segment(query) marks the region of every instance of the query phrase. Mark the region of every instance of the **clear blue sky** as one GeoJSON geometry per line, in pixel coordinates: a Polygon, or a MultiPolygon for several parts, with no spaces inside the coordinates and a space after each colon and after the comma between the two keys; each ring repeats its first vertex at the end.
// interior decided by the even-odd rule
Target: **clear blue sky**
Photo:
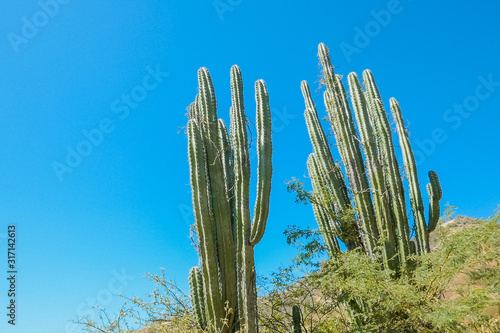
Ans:
{"type": "MultiPolygon", "coordinates": [[[[324,1],[296,1],[228,0],[212,1],[173,0],[169,1],[93,1],[59,0],[58,9],[51,0],[3,1],[0,5],[0,217],[0,332],[64,333],[68,320],[89,310],[86,303],[98,300],[113,311],[120,302],[117,292],[141,296],[154,287],[141,277],[147,272],[158,273],[163,266],[170,278],[186,288],[188,269],[198,261],[188,238],[192,216],[185,134],[178,128],[186,125],[185,110],[197,92],[196,69],[205,65],[212,73],[222,118],[228,118],[230,65],[240,64],[246,84],[247,108],[250,118],[254,117],[253,82],[262,77],[268,85],[274,120],[274,170],[271,209],[266,234],[256,249],[257,270],[263,275],[284,264],[296,253],[286,245],[283,232],[287,225],[315,226],[311,207],[296,205],[283,182],[292,177],[304,178],[307,157],[311,150],[304,120],[300,81],[306,79],[316,90],[318,74],[317,45],[321,41],[330,47],[337,74],[372,69],[386,104],[393,95],[399,100],[410,127],[414,149],[419,150],[419,177],[426,184],[428,169],[438,171],[444,192],[443,200],[459,207],[459,214],[486,218],[500,202],[499,153],[500,87],[498,3],[470,1],[324,1]],[[6,231],[9,224],[16,224],[18,233],[18,325],[14,328],[6,324],[6,231]],[[88,154],[79,160],[73,156],[67,164],[68,147],[88,154]],[[93,135],[93,146],[85,145],[86,135],[93,135]],[[124,270],[132,279],[115,276],[124,270]]],[[[319,93],[314,97],[324,115],[319,93]]]]}

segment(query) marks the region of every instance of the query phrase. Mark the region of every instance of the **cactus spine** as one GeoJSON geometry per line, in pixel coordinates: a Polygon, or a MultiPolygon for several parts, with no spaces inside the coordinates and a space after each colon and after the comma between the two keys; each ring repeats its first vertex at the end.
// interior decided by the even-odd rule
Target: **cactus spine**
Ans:
{"type": "Polygon", "coordinates": [[[255,83],[257,110],[256,118],[258,167],[257,178],[257,196],[254,209],[253,222],[250,217],[249,200],[250,166],[246,116],[244,110],[242,75],[237,65],[231,68],[231,85],[232,105],[230,111],[230,136],[222,119],[217,119],[217,103],[211,78],[207,68],[202,68],[198,71],[199,93],[190,107],[188,126],[188,150],[196,231],[199,244],[201,268],[194,267],[190,272],[191,296],[200,327],[210,331],[233,332],[241,327],[245,327],[249,333],[258,332],[257,319],[257,297],[255,284],[254,247],[263,236],[269,211],[272,169],[271,120],[268,94],[265,84],[261,79],[255,83]],[[226,304],[236,316],[226,317],[226,304]],[[228,322],[221,322],[225,316],[228,322]]]}
{"type": "Polygon", "coordinates": [[[415,161],[398,102],[392,98],[390,102],[392,114],[396,124],[403,155],[404,165],[409,185],[409,192],[416,230],[415,251],[411,251],[410,226],[406,210],[404,189],[395,152],[388,118],[372,73],[368,70],[363,71],[363,89],[356,73],[350,73],[348,79],[352,112],[340,76],[335,74],[330,59],[329,51],[324,44],[319,44],[319,58],[322,65],[325,86],[324,101],[345,171],[348,187],[339,166],[334,163],[325,135],[318,118],[316,108],[310,94],[310,89],[304,80],[301,85],[306,107],[305,114],[306,122],[314,151],[308,159],[308,168],[313,187],[312,203],[315,214],[327,247],[338,249],[337,238],[345,243],[348,249],[352,249],[353,243],[346,242],[344,230],[347,225],[341,225],[343,211],[352,207],[355,211],[356,222],[350,225],[351,230],[357,230],[362,248],[369,254],[373,254],[380,249],[384,266],[396,271],[409,268],[408,256],[413,253],[429,252],[429,233],[435,229],[439,216],[439,204],[442,194],[437,175],[434,171],[429,172],[430,183],[428,187],[430,200],[429,219],[426,225],[422,198],[419,186],[415,161]],[[349,202],[349,191],[354,203],[349,202]]]}

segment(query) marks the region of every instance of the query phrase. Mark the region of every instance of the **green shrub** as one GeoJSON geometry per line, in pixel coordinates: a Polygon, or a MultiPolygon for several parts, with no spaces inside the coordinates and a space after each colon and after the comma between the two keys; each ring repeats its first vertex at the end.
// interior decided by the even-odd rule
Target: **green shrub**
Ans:
{"type": "Polygon", "coordinates": [[[283,270],[267,283],[274,287],[261,302],[261,324],[266,332],[289,332],[285,329],[276,329],[290,321],[282,314],[295,303],[301,307],[307,332],[500,332],[500,286],[500,234],[499,213],[487,220],[469,220],[459,217],[437,229],[434,241],[437,245],[434,251],[414,258],[417,264],[416,269],[412,275],[395,278],[390,271],[381,269],[381,261],[358,250],[340,253],[334,258],[323,263],[318,271],[295,279],[295,283],[289,283],[300,266],[296,265],[283,270]]]}

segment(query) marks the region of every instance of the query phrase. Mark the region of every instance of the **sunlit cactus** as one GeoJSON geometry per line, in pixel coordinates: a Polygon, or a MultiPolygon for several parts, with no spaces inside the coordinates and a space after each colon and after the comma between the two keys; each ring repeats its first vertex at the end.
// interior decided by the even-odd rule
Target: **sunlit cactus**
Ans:
{"type": "Polygon", "coordinates": [[[340,75],[335,74],[330,59],[329,51],[324,44],[320,44],[318,54],[323,70],[323,82],[326,87],[324,101],[343,168],[335,163],[317,113],[307,82],[303,81],[301,85],[306,107],[305,114],[306,122],[314,151],[310,156],[307,164],[313,187],[313,194],[311,198],[315,215],[329,253],[339,250],[338,240],[343,242],[349,250],[360,245],[367,254],[380,253],[384,266],[396,271],[410,269],[409,254],[429,252],[429,233],[433,231],[439,218],[439,204],[442,194],[437,175],[434,171],[429,172],[430,183],[428,187],[430,202],[428,223],[425,220],[424,209],[415,161],[398,102],[394,99],[390,100],[391,109],[399,137],[399,143],[402,149],[405,173],[409,186],[409,193],[414,220],[416,237],[414,251],[410,237],[410,223],[406,209],[405,195],[402,178],[394,147],[389,120],[372,73],[368,69],[363,72],[363,88],[356,73],[349,73],[348,79],[350,103],[340,75]],[[343,225],[340,221],[345,220],[345,212],[354,209],[354,223],[343,225]],[[358,241],[352,235],[346,236],[346,226],[358,233],[358,241]]]}
{"type": "Polygon", "coordinates": [[[339,250],[337,237],[346,244],[348,249],[353,249],[361,245],[359,237],[358,225],[352,219],[346,218],[352,210],[351,202],[350,202],[346,184],[340,167],[334,161],[331,152],[329,148],[327,139],[320,122],[307,82],[303,81],[301,86],[306,105],[305,117],[308,130],[314,151],[309,157],[307,165],[310,174],[314,192],[312,199],[313,207],[319,225],[328,251],[330,255],[339,250]]]}
{"type": "Polygon", "coordinates": [[[198,267],[193,267],[190,271],[189,275],[189,279],[191,299],[194,311],[199,325],[203,330],[207,328],[206,316],[205,311],[205,297],[203,287],[203,279],[201,269],[198,267]]]}
{"type": "Polygon", "coordinates": [[[409,186],[409,194],[414,218],[416,235],[416,252],[420,254],[422,253],[429,252],[429,233],[435,229],[439,218],[440,210],[439,201],[442,195],[438,177],[436,171],[429,171],[429,176],[430,182],[428,185],[428,189],[430,201],[429,210],[429,218],[426,225],[424,210],[424,206],[419,184],[416,164],[412,148],[411,147],[407,131],[404,125],[400,107],[396,99],[391,98],[390,102],[392,114],[395,122],[403,155],[404,166],[409,186]]]}
{"type": "Polygon", "coordinates": [[[244,109],[242,76],[240,70],[236,65],[231,68],[231,85],[232,105],[230,111],[230,135],[222,119],[218,119],[216,98],[210,74],[206,68],[202,68],[198,71],[199,93],[190,107],[188,126],[188,149],[195,224],[198,241],[201,269],[193,268],[190,274],[190,278],[193,303],[200,327],[211,332],[234,332],[243,327],[250,333],[258,331],[257,314],[256,276],[254,262],[254,247],[263,237],[268,216],[271,185],[272,166],[271,119],[268,94],[265,84],[261,79],[255,85],[257,109],[256,116],[258,165],[257,170],[257,193],[252,222],[249,206],[250,169],[249,146],[247,131],[247,120],[244,109]],[[198,295],[201,287],[204,295],[198,295]],[[203,306],[204,316],[201,312],[203,306]]]}

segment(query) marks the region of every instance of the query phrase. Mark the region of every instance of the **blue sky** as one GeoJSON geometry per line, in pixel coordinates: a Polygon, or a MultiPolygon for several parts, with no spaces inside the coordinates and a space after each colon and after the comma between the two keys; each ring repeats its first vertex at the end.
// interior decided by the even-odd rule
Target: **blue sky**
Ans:
{"type": "MultiPolygon", "coordinates": [[[[282,233],[288,225],[315,226],[311,207],[297,205],[283,182],[293,177],[305,178],[307,155],[312,151],[305,126],[300,81],[308,80],[314,92],[318,86],[317,43],[324,42],[329,48],[338,74],[371,68],[387,106],[390,97],[397,98],[410,125],[411,139],[418,156],[420,182],[427,183],[427,170],[437,170],[444,192],[443,201],[459,207],[459,214],[486,218],[500,202],[499,157],[500,86],[498,4],[494,2],[452,1],[326,1],[322,0],[300,1],[224,0],[216,1],[127,1],[25,0],[0,3],[0,145],[0,243],[1,251],[0,332],[76,333],[66,322],[86,313],[97,300],[113,311],[121,303],[117,293],[142,296],[154,287],[142,277],[146,272],[159,273],[164,266],[167,276],[186,288],[188,270],[198,261],[188,238],[192,215],[185,133],[186,109],[197,93],[197,69],[204,65],[211,71],[219,104],[219,116],[228,120],[230,66],[238,63],[243,73],[248,115],[254,119],[253,82],[262,77],[268,85],[274,125],[274,172],[270,215],[265,236],[256,249],[257,272],[265,274],[288,262],[296,252],[287,246],[282,233]],[[10,224],[17,225],[18,315],[15,328],[6,324],[6,231],[10,224]],[[79,149],[87,156],[66,158],[79,149]]],[[[313,98],[324,116],[320,93],[313,98]]]]}

